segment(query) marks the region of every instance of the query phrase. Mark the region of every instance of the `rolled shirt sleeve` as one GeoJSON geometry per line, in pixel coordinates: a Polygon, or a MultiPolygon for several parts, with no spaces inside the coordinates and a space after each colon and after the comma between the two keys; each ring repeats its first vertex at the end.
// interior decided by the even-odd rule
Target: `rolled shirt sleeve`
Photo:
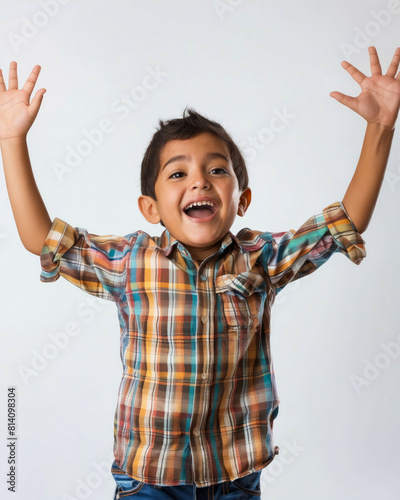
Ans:
{"type": "Polygon", "coordinates": [[[311,217],[296,231],[292,229],[288,231],[279,233],[269,233],[272,248],[270,250],[266,264],[273,288],[277,294],[290,282],[311,274],[329,259],[333,253],[338,252],[342,253],[354,263],[359,265],[366,256],[365,242],[357,231],[342,203],[337,201],[324,208],[322,213],[311,217]]]}
{"type": "Polygon", "coordinates": [[[86,229],[72,226],[56,217],[53,222],[45,241],[40,256],[41,267],[40,282],[54,282],[61,276],[88,293],[97,297],[117,302],[124,296],[127,276],[126,264],[132,245],[132,234],[124,237],[115,235],[107,235],[101,236],[89,233],[86,229]]]}

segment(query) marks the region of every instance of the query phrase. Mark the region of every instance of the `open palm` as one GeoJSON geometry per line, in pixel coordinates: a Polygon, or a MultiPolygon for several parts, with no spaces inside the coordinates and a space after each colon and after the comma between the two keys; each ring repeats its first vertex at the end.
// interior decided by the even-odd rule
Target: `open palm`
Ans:
{"type": "Polygon", "coordinates": [[[334,98],[357,113],[370,123],[375,123],[380,124],[388,128],[393,129],[396,121],[400,105],[400,72],[396,75],[400,61],[400,46],[396,49],[390,65],[385,75],[382,75],[382,71],[377,52],[375,47],[369,47],[370,63],[372,75],[368,77],[352,65],[346,61],[342,61],[342,65],[359,85],[362,89],[361,93],[356,97],[348,96],[336,91],[329,94],[334,98]]]}
{"type": "Polygon", "coordinates": [[[22,89],[18,89],[17,67],[17,63],[14,61],[10,63],[9,80],[9,87],[7,91],[1,69],[0,70],[0,140],[26,135],[38,113],[43,96],[46,90],[42,89],[38,90],[30,104],[30,98],[41,68],[37,64],[33,69],[22,89]]]}

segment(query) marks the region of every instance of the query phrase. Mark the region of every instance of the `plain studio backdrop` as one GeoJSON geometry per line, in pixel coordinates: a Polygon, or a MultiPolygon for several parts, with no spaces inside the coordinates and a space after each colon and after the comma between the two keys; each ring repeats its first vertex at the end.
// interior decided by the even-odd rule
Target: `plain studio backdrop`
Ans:
{"type": "MultiPolygon", "coordinates": [[[[328,95],[335,90],[357,97],[361,88],[340,65],[346,59],[370,77],[368,46],[376,46],[384,74],[400,41],[400,1],[266,1],[256,0],[190,1],[8,1],[0,6],[1,32],[0,64],[8,87],[9,62],[17,61],[21,88],[36,63],[43,67],[33,94],[40,88],[47,88],[39,114],[28,135],[28,145],[36,181],[50,215],[96,234],[125,235],[140,229],[159,236],[163,227],[147,224],[137,208],[141,159],[160,119],[179,118],[187,105],[222,124],[241,148],[248,164],[253,201],[245,217],[236,219],[234,233],[243,227],[277,232],[295,228],[333,202],[342,200],[357,165],[367,122],[328,95]]],[[[290,285],[278,297],[272,313],[272,355],[281,403],[273,438],[282,453],[262,472],[262,498],[266,500],[336,499],[371,500],[379,495],[388,500],[398,498],[400,449],[399,415],[400,333],[398,326],[399,277],[400,138],[396,130],[386,174],[370,226],[362,236],[366,243],[367,257],[358,267],[342,254],[336,254],[315,273],[290,285]]],[[[121,374],[118,318],[115,303],[95,299],[62,278],[50,284],[40,282],[40,258],[25,250],[19,238],[2,173],[0,177],[1,357],[0,428],[1,498],[53,500],[89,499],[112,500],[115,485],[111,475],[114,413],[121,374]],[[17,387],[17,493],[7,492],[7,389],[17,387]]]]}

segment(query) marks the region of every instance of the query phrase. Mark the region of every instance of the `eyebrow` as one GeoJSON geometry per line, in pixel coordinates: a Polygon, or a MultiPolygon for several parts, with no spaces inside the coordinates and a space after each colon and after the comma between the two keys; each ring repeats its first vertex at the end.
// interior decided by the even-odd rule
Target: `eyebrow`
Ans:
{"type": "MultiPolygon", "coordinates": [[[[210,152],[205,155],[205,160],[209,160],[217,158],[226,160],[229,164],[229,159],[224,155],[218,152],[210,152]]],[[[162,168],[162,170],[169,164],[173,162],[180,161],[189,160],[189,156],[187,155],[178,155],[173,157],[172,157],[166,162],[162,168]]]]}

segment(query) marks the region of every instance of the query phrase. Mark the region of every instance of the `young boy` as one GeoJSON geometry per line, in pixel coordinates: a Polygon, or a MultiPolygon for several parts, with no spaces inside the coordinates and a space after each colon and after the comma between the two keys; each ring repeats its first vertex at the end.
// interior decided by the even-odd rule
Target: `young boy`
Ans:
{"type": "Polygon", "coordinates": [[[224,498],[260,498],[260,474],[279,451],[274,445],[272,431],[279,405],[270,351],[270,311],[276,295],[288,283],[314,272],[336,252],[341,252],[358,265],[366,254],[362,236],[372,215],[385,171],[400,103],[400,76],[395,77],[400,61],[400,47],[396,51],[387,73],[383,77],[375,47],[369,47],[372,77],[367,77],[346,61],[341,64],[362,87],[362,93],[355,99],[335,91],[330,95],[368,120],[367,129],[357,169],[342,201],[331,203],[318,215],[310,217],[299,229],[276,233],[243,229],[235,236],[229,231],[236,216],[243,216],[252,200],[244,159],[228,133],[218,124],[189,109],[188,116],[163,122],[151,141],[142,160],[140,210],[148,222],[161,224],[166,228],[160,237],[152,237],[141,230],[122,236],[111,235],[99,236],[55,218],[51,221],[35,183],[27,150],[26,135],[38,112],[45,89],[40,89],[28,104],[40,70],[36,65],[22,90],[18,90],[16,63],[11,64],[7,91],[0,71],[0,142],[8,192],[19,234],[26,249],[41,257],[41,282],[53,282],[61,276],[89,293],[116,303],[121,329],[121,353],[123,372],[115,418],[113,475],[117,483],[115,498],[224,498]]]}

